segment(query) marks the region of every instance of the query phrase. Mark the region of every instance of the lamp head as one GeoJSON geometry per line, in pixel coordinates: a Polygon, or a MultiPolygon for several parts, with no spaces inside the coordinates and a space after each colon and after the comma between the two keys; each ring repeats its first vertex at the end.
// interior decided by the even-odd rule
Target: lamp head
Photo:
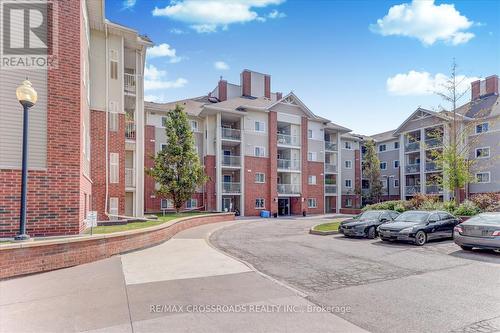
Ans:
{"type": "Polygon", "coordinates": [[[35,105],[37,101],[37,93],[29,80],[24,80],[20,86],[16,89],[16,95],[19,102],[24,106],[31,107],[35,105]]]}

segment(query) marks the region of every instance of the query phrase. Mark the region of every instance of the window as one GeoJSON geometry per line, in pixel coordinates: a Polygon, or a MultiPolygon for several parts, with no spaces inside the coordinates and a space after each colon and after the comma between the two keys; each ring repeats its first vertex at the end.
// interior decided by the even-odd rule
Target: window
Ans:
{"type": "Polygon", "coordinates": [[[395,188],[400,186],[399,183],[399,179],[394,179],[393,181],[394,185],[393,185],[395,188]]]}
{"type": "Polygon", "coordinates": [[[163,143],[162,145],[161,143],[161,149],[162,151],[167,149],[167,144],[163,143]]]}
{"type": "Polygon", "coordinates": [[[109,124],[108,123],[109,130],[114,132],[118,131],[119,123],[119,118],[118,113],[113,112],[109,112],[108,114],[109,118],[108,120],[109,124]]]}
{"type": "Polygon", "coordinates": [[[490,148],[488,147],[483,147],[481,148],[476,148],[475,153],[475,157],[478,158],[486,158],[490,157],[490,148]]]}
{"type": "Polygon", "coordinates": [[[484,123],[476,125],[476,134],[487,132],[489,130],[488,123],[484,123]]]}
{"type": "Polygon", "coordinates": [[[395,160],[394,159],[393,164],[394,169],[400,168],[399,167],[400,165],[399,160],[395,160]]]}
{"type": "Polygon", "coordinates": [[[345,182],[345,187],[348,188],[352,188],[352,180],[350,179],[346,179],[345,182]]]}
{"type": "Polygon", "coordinates": [[[171,199],[161,199],[161,210],[170,209],[174,208],[173,203],[171,199]]]}
{"type": "Polygon", "coordinates": [[[480,173],[476,173],[476,178],[478,183],[489,183],[490,181],[490,172],[482,172],[480,173]]]}
{"type": "Polygon", "coordinates": [[[186,208],[189,209],[194,209],[198,207],[198,200],[196,199],[189,199],[186,203],[186,208]]]}
{"type": "Polygon", "coordinates": [[[256,146],[254,152],[256,157],[264,157],[265,155],[265,148],[263,147],[256,146]]]}
{"type": "Polygon", "coordinates": [[[313,131],[310,129],[308,129],[308,138],[311,139],[313,138],[313,131]]]}
{"type": "Polygon", "coordinates": [[[117,216],[119,212],[118,209],[118,198],[116,197],[110,197],[109,200],[109,214],[112,215],[117,216]]]}
{"type": "Polygon", "coordinates": [[[110,165],[109,178],[110,183],[119,183],[119,154],[117,153],[110,153],[109,160],[110,165]]]}
{"type": "Polygon", "coordinates": [[[317,208],[317,202],[316,198],[308,198],[308,208],[317,208]]]}
{"type": "Polygon", "coordinates": [[[345,141],[345,149],[350,149],[348,150],[352,149],[352,143],[349,141],[345,141]]]}
{"type": "Polygon", "coordinates": [[[352,207],[353,203],[352,205],[352,198],[347,198],[345,204],[346,207],[352,207]]]}
{"type": "Polygon", "coordinates": [[[352,169],[352,161],[350,160],[346,160],[345,163],[345,168],[348,169],[352,169]]]}
{"type": "Polygon", "coordinates": [[[263,198],[256,198],[255,201],[255,208],[257,209],[261,209],[265,208],[265,199],[263,198]]]}
{"type": "Polygon", "coordinates": [[[311,161],[316,161],[317,159],[317,153],[315,152],[308,152],[308,160],[311,161]]]}
{"type": "Polygon", "coordinates": [[[386,170],[387,168],[387,163],[385,162],[381,162],[380,165],[380,169],[382,170],[386,170]]]}
{"type": "Polygon", "coordinates": [[[309,175],[308,178],[308,184],[311,185],[316,185],[316,176],[314,175],[309,175]]]}
{"type": "Polygon", "coordinates": [[[161,117],[161,122],[163,127],[166,127],[167,125],[167,117],[161,117]]]}
{"type": "Polygon", "coordinates": [[[387,151],[386,150],[386,146],[387,145],[383,144],[379,146],[379,152],[387,151]]]}
{"type": "Polygon", "coordinates": [[[258,132],[265,132],[265,123],[260,121],[255,121],[255,131],[258,132]]]}
{"type": "Polygon", "coordinates": [[[110,50],[110,78],[113,79],[118,79],[118,51],[116,50],[110,50]]]}
{"type": "Polygon", "coordinates": [[[263,173],[256,173],[255,176],[255,183],[265,183],[265,174],[263,173]]]}
{"type": "Polygon", "coordinates": [[[191,129],[193,132],[198,131],[198,121],[194,120],[190,120],[190,123],[191,129]]]}
{"type": "Polygon", "coordinates": [[[399,142],[397,141],[395,142],[394,143],[394,149],[399,149],[399,142]]]}

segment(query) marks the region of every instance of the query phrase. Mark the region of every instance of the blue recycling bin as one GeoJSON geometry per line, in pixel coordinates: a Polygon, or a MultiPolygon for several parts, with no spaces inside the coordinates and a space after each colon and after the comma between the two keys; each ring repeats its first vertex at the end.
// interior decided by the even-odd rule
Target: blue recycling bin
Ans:
{"type": "Polygon", "coordinates": [[[270,211],[264,210],[263,209],[260,213],[260,216],[263,218],[270,218],[270,211]]]}

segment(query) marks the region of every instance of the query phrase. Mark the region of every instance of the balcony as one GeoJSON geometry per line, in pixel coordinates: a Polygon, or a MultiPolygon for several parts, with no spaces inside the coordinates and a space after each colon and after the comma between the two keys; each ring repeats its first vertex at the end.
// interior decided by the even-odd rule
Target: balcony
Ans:
{"type": "Polygon", "coordinates": [[[337,149],[337,145],[336,143],[328,142],[330,141],[325,141],[325,151],[335,151],[339,150],[337,149]]]}
{"type": "Polygon", "coordinates": [[[418,151],[420,148],[420,142],[418,141],[416,142],[411,142],[406,144],[405,147],[405,151],[407,152],[418,151]]]}
{"type": "Polygon", "coordinates": [[[426,188],[426,193],[429,194],[442,194],[443,192],[443,187],[439,185],[427,185],[426,188]]]}
{"type": "Polygon", "coordinates": [[[417,193],[420,193],[421,190],[420,185],[413,185],[409,186],[406,186],[405,189],[405,194],[408,195],[413,195],[417,193]]]}
{"type": "Polygon", "coordinates": [[[277,190],[278,194],[300,194],[300,185],[298,184],[278,184],[277,186],[277,190]]]}
{"type": "Polygon", "coordinates": [[[220,130],[222,130],[221,137],[226,140],[237,140],[237,141],[241,140],[241,132],[239,129],[225,128],[224,127],[220,130]]]}
{"type": "Polygon", "coordinates": [[[282,134],[278,133],[277,136],[277,143],[283,145],[299,146],[300,145],[299,138],[298,136],[294,136],[286,134],[282,134]]]}
{"type": "Polygon", "coordinates": [[[428,172],[441,171],[442,169],[442,167],[436,162],[426,162],[425,167],[425,171],[428,172]]]}
{"type": "Polygon", "coordinates": [[[414,173],[420,173],[420,163],[416,163],[414,164],[410,164],[406,165],[405,170],[405,171],[407,174],[414,173]]]}
{"type": "Polygon", "coordinates": [[[233,193],[231,194],[237,193],[241,193],[241,187],[240,183],[232,182],[223,182],[222,185],[222,193],[233,193]]]}
{"type": "Polygon", "coordinates": [[[136,126],[134,120],[126,120],[125,123],[125,138],[131,140],[135,140],[136,138],[136,126]]]}
{"type": "Polygon", "coordinates": [[[133,168],[125,168],[125,187],[135,187],[135,169],[133,168]]]}
{"type": "Polygon", "coordinates": [[[300,160],[294,160],[282,159],[278,159],[277,162],[277,169],[286,170],[292,170],[296,171],[300,170],[300,160]]]}
{"type": "Polygon", "coordinates": [[[325,163],[325,172],[328,173],[336,173],[337,171],[337,165],[333,164],[325,163]]]}
{"type": "Polygon", "coordinates": [[[241,165],[241,158],[240,156],[232,155],[223,155],[221,159],[221,162],[222,166],[229,167],[240,167],[241,165]]]}
{"type": "Polygon", "coordinates": [[[135,74],[124,73],[124,87],[125,93],[131,94],[135,94],[136,92],[136,78],[135,74]]]}
{"type": "Polygon", "coordinates": [[[429,139],[425,140],[426,149],[431,149],[441,147],[443,144],[443,139],[441,138],[431,138],[433,139],[429,139]]]}
{"type": "Polygon", "coordinates": [[[337,192],[337,185],[330,184],[326,184],[328,185],[325,185],[325,194],[336,194],[337,192]]]}

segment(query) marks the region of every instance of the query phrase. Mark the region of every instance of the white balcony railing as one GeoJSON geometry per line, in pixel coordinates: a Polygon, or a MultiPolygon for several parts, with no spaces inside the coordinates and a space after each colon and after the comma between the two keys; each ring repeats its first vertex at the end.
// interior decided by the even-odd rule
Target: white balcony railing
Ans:
{"type": "Polygon", "coordinates": [[[426,188],[426,193],[429,194],[442,194],[443,192],[443,187],[439,185],[427,185],[426,188]]]}
{"type": "Polygon", "coordinates": [[[337,165],[333,164],[326,163],[325,166],[325,172],[330,173],[336,173],[337,171],[337,165]]]}
{"type": "Polygon", "coordinates": [[[132,120],[126,120],[125,123],[125,138],[131,140],[135,140],[135,122],[132,120]]]}
{"type": "Polygon", "coordinates": [[[135,169],[133,168],[125,168],[125,186],[128,187],[135,187],[135,169]]]}
{"type": "Polygon", "coordinates": [[[222,185],[222,192],[225,193],[241,193],[241,187],[240,183],[232,182],[223,182],[222,185]]]}
{"type": "Polygon", "coordinates": [[[225,128],[221,128],[222,134],[222,139],[235,140],[241,140],[241,132],[239,129],[225,128]]]}
{"type": "Polygon", "coordinates": [[[282,159],[278,159],[277,162],[277,167],[278,169],[287,170],[300,170],[300,160],[294,160],[282,159]]]}
{"type": "Polygon", "coordinates": [[[241,158],[240,156],[232,155],[223,155],[221,158],[221,162],[222,166],[235,167],[240,167],[241,165],[241,158]]]}
{"type": "Polygon", "coordinates": [[[443,145],[443,139],[441,138],[431,138],[433,139],[429,139],[425,140],[425,144],[427,149],[435,148],[440,147],[443,145]]]}
{"type": "Polygon", "coordinates": [[[406,186],[405,189],[405,194],[408,195],[413,195],[417,193],[420,193],[421,191],[420,185],[414,185],[410,186],[406,186]]]}
{"type": "Polygon", "coordinates": [[[439,163],[435,162],[426,162],[425,166],[425,170],[428,171],[438,171],[442,170],[442,168],[439,163]]]}
{"type": "Polygon", "coordinates": [[[278,133],[277,136],[277,142],[278,144],[287,145],[298,146],[300,145],[299,138],[300,137],[286,134],[282,134],[278,133]]]}
{"type": "Polygon", "coordinates": [[[298,184],[278,184],[277,187],[277,192],[280,194],[300,194],[300,185],[298,184]]]}
{"type": "Polygon", "coordinates": [[[405,169],[406,173],[419,173],[420,171],[420,164],[418,163],[413,163],[415,164],[410,164],[406,165],[405,169]]]}
{"type": "Polygon", "coordinates": [[[417,142],[411,142],[406,144],[405,147],[405,151],[407,152],[414,151],[418,151],[420,148],[420,143],[419,141],[417,142]]]}
{"type": "Polygon", "coordinates": [[[337,145],[336,143],[328,142],[330,141],[325,141],[325,150],[328,151],[335,151],[339,150],[337,149],[337,145]]]}
{"type": "Polygon", "coordinates": [[[337,185],[330,184],[326,184],[325,187],[325,194],[336,194],[337,192],[337,185]]]}
{"type": "Polygon", "coordinates": [[[124,73],[124,89],[126,93],[130,93],[135,94],[136,92],[136,78],[135,74],[124,73]]]}

